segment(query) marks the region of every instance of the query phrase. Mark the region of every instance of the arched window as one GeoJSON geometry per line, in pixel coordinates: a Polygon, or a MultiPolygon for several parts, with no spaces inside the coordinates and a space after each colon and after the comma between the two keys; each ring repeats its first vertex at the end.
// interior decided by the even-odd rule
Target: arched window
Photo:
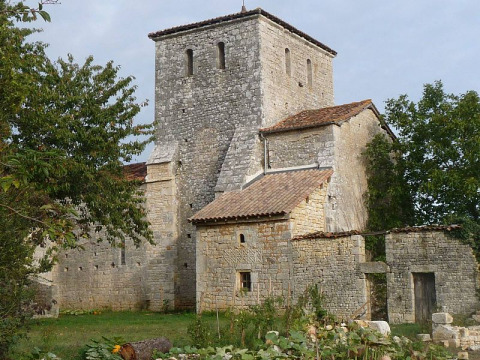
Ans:
{"type": "Polygon", "coordinates": [[[219,42],[217,45],[217,68],[220,69],[224,69],[226,68],[225,59],[225,45],[223,42],[219,42]]]}
{"type": "Polygon", "coordinates": [[[311,87],[313,82],[313,75],[312,68],[312,64],[310,59],[307,59],[307,83],[309,87],[311,87]]]}
{"type": "Polygon", "coordinates": [[[287,47],[285,50],[285,70],[287,75],[291,76],[291,66],[290,51],[287,47]]]}
{"type": "Polygon", "coordinates": [[[185,55],[186,53],[186,75],[189,76],[193,75],[194,71],[193,70],[193,50],[191,49],[187,49],[185,55]]]}
{"type": "Polygon", "coordinates": [[[240,234],[239,237],[240,244],[241,243],[245,243],[245,236],[244,234],[240,234]]]}

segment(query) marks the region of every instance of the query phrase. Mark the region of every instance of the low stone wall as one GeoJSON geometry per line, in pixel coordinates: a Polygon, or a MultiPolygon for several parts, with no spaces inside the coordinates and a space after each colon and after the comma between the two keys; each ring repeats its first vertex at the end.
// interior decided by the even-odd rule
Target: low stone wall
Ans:
{"type": "Polygon", "coordinates": [[[387,273],[388,291],[388,310],[390,323],[406,323],[415,321],[415,307],[413,273],[433,273],[435,280],[436,306],[453,314],[468,314],[474,312],[479,305],[476,290],[478,286],[478,265],[472,250],[469,246],[464,244],[448,235],[446,231],[417,231],[413,232],[393,232],[386,235],[386,259],[391,273],[387,273]]]}
{"type": "Polygon", "coordinates": [[[293,255],[293,282],[295,286],[295,298],[297,298],[306,287],[316,283],[325,297],[325,304],[327,309],[341,319],[345,319],[361,315],[367,308],[361,309],[367,301],[365,274],[360,271],[358,264],[365,261],[365,249],[363,237],[355,235],[336,238],[312,238],[300,239],[292,241],[293,255]]]}

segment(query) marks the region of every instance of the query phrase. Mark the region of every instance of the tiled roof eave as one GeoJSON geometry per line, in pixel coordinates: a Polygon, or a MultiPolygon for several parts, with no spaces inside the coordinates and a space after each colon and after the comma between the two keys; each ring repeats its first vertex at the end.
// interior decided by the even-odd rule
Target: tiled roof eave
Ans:
{"type": "Polygon", "coordinates": [[[293,131],[298,130],[302,130],[314,128],[327,126],[330,125],[335,125],[340,126],[340,123],[332,121],[328,122],[316,124],[315,124],[299,126],[280,128],[268,130],[268,128],[265,130],[261,129],[258,131],[262,134],[271,134],[275,133],[293,131]]]}
{"type": "Polygon", "coordinates": [[[285,211],[281,211],[279,212],[265,213],[251,214],[247,215],[229,216],[221,217],[189,218],[188,221],[196,225],[214,225],[220,223],[240,222],[245,221],[254,221],[256,222],[264,220],[281,219],[288,219],[289,212],[285,211]]]}

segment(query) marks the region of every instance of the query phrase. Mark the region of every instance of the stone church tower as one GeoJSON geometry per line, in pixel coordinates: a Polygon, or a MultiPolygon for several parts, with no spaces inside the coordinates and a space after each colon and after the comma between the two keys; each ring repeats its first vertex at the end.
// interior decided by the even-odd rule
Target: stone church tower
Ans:
{"type": "Polygon", "coordinates": [[[250,11],[156,32],[148,35],[155,43],[156,62],[155,67],[156,84],[155,95],[156,147],[148,162],[147,196],[153,210],[151,220],[158,243],[150,255],[157,260],[149,265],[166,274],[164,279],[157,279],[149,284],[153,289],[161,285],[166,297],[174,298],[176,308],[193,306],[195,301],[195,227],[186,220],[214,200],[216,195],[240,188],[263,172],[263,144],[257,130],[273,125],[280,120],[306,109],[321,108],[334,105],[332,61],[337,52],[261,9],[250,11]],[[162,195],[165,200],[159,205],[153,203],[162,195]]]}

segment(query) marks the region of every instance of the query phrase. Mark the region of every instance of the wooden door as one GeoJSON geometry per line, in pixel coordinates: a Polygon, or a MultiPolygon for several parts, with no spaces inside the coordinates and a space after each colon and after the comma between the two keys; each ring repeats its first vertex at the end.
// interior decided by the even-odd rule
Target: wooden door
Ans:
{"type": "Polygon", "coordinates": [[[434,273],[413,273],[414,288],[414,292],[415,314],[415,322],[419,323],[429,321],[431,320],[432,313],[435,311],[436,305],[435,277],[434,273]]]}

